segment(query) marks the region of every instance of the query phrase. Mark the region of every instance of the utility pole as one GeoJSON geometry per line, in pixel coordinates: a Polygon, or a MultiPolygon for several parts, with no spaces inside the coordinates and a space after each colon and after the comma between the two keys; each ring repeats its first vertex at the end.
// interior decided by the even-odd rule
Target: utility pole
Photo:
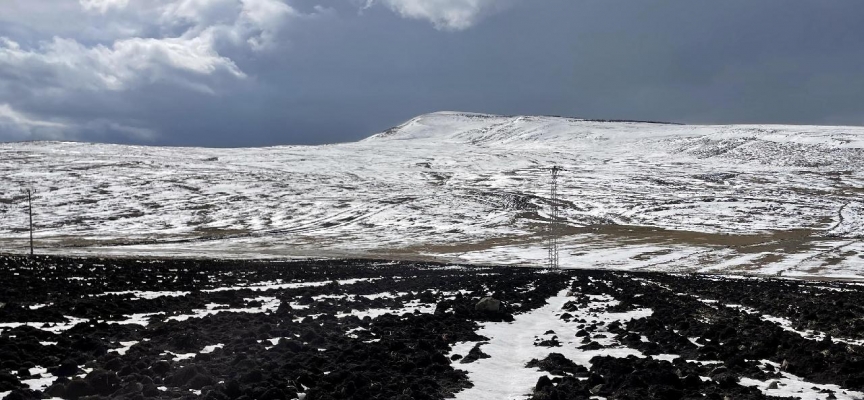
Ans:
{"type": "Polygon", "coordinates": [[[28,205],[29,221],[30,255],[32,256],[34,255],[33,236],[33,220],[32,199],[32,195],[35,191],[29,188],[24,190],[27,195],[28,205]]]}
{"type": "Polygon", "coordinates": [[[556,165],[549,169],[551,173],[550,190],[550,212],[548,230],[548,261],[550,269],[559,269],[559,258],[557,234],[558,234],[558,193],[557,180],[559,173],[562,169],[556,165]]]}

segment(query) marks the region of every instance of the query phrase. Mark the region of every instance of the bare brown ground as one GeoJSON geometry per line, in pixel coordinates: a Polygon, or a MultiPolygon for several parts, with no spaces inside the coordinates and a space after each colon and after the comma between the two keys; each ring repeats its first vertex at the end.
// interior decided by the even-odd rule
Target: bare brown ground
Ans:
{"type": "MultiPolygon", "coordinates": [[[[723,272],[727,273],[745,273],[756,272],[761,268],[784,260],[788,254],[811,252],[814,259],[826,258],[826,267],[840,263],[832,247],[824,245],[828,239],[822,237],[818,231],[806,229],[785,231],[770,231],[753,234],[725,234],[663,229],[654,227],[622,225],[593,225],[584,227],[564,226],[558,232],[561,244],[575,243],[606,248],[622,245],[689,246],[706,248],[705,254],[690,257],[693,271],[722,262],[727,257],[712,250],[730,250],[738,254],[765,254],[748,263],[723,272]]],[[[371,250],[338,250],[348,238],[331,237],[317,238],[308,237],[288,245],[270,245],[264,242],[251,244],[242,249],[208,250],[207,246],[185,250],[178,247],[177,254],[183,254],[183,258],[200,258],[217,257],[240,258],[253,256],[267,258],[345,258],[380,259],[406,261],[458,262],[460,254],[489,250],[504,246],[543,246],[547,240],[546,225],[539,223],[528,226],[529,233],[483,239],[478,241],[450,244],[433,244],[371,250]]],[[[159,243],[176,244],[186,240],[204,237],[215,240],[241,236],[248,232],[237,230],[211,230],[186,236],[107,239],[71,237],[73,236],[39,238],[36,245],[48,248],[45,253],[120,256],[125,254],[124,246],[159,243]]],[[[26,241],[21,239],[0,241],[0,251],[26,252],[26,241]]],[[[660,249],[633,256],[634,260],[643,261],[672,252],[660,249]]],[[[156,247],[153,252],[171,254],[170,248],[160,249],[156,247]]],[[[819,267],[803,272],[819,273],[819,267]]],[[[136,257],[147,250],[136,250],[136,257]]]]}
{"type": "MultiPolygon", "coordinates": [[[[763,233],[744,235],[712,233],[665,229],[652,227],[625,225],[593,225],[584,227],[564,226],[557,232],[562,243],[566,243],[575,236],[590,242],[617,243],[625,244],[686,245],[709,247],[731,247],[742,253],[787,252],[805,250],[811,248],[813,243],[822,240],[811,230],[772,231],[763,233]]],[[[398,253],[427,253],[446,254],[488,250],[500,246],[542,244],[549,236],[543,231],[544,225],[538,225],[531,234],[496,237],[468,243],[437,245],[413,246],[391,251],[398,253]]]]}

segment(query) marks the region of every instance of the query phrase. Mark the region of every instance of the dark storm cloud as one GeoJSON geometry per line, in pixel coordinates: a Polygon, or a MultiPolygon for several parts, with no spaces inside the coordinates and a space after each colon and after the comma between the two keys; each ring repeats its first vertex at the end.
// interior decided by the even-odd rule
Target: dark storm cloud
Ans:
{"type": "Polygon", "coordinates": [[[864,124],[864,44],[864,27],[857,22],[864,9],[861,1],[591,1],[389,0],[321,1],[159,0],[160,8],[142,9],[139,3],[116,0],[52,2],[0,0],[0,125],[0,140],[48,138],[179,145],[234,146],[324,143],[359,139],[422,113],[446,109],[511,114],[543,114],[708,123],[864,124]]]}

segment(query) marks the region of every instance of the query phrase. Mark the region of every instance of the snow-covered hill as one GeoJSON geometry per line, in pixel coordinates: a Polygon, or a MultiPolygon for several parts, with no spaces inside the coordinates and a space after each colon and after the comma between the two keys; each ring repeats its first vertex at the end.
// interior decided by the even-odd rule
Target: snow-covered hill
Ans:
{"type": "Polygon", "coordinates": [[[561,262],[564,267],[640,268],[690,271],[850,276],[864,276],[864,128],[797,126],[699,126],[633,122],[603,122],[554,117],[512,116],[443,112],[420,116],[360,142],[335,145],[229,149],[147,147],[58,142],[0,143],[0,251],[25,251],[27,214],[20,188],[31,186],[38,190],[34,217],[38,226],[37,241],[43,252],[241,257],[330,256],[375,256],[397,258],[438,258],[477,262],[535,265],[544,263],[550,165],[564,167],[560,180],[563,219],[561,262]]]}

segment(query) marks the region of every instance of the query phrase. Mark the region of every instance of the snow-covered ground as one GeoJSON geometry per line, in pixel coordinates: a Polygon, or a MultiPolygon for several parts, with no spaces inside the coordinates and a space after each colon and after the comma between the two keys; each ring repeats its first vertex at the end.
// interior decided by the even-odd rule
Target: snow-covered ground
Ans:
{"type": "Polygon", "coordinates": [[[360,142],[331,145],[230,149],[148,147],[58,142],[0,143],[0,251],[25,252],[27,240],[27,213],[22,188],[35,187],[36,245],[45,253],[131,255],[249,257],[355,256],[445,259],[464,262],[535,265],[544,263],[550,165],[563,166],[559,184],[561,214],[566,226],[561,229],[561,264],[568,268],[641,269],[848,277],[864,277],[864,128],[795,126],[703,126],[589,121],[552,117],[510,117],[448,112],[421,116],[360,142]]]}
{"type": "MultiPolygon", "coordinates": [[[[457,368],[466,370],[474,386],[457,394],[456,399],[528,399],[538,379],[548,374],[536,368],[526,369],[524,365],[534,359],[542,360],[552,352],[561,354],[577,364],[590,368],[593,356],[604,355],[623,358],[629,355],[644,356],[638,350],[621,346],[613,339],[597,339],[605,348],[596,350],[579,350],[580,339],[577,335],[579,322],[568,322],[560,319],[565,303],[572,299],[565,289],[548,301],[547,305],[531,312],[516,316],[514,322],[499,322],[485,323],[477,333],[491,340],[481,343],[481,350],[491,357],[468,364],[460,364],[457,368]],[[532,337],[546,339],[554,337],[562,343],[561,347],[540,347],[532,343],[532,337]]],[[[575,314],[575,320],[584,319],[590,323],[601,322],[607,324],[614,321],[626,322],[631,319],[638,319],[651,314],[651,310],[642,309],[637,311],[620,313],[586,311],[593,308],[604,309],[618,302],[596,295],[594,301],[575,314]]],[[[453,354],[466,354],[477,342],[468,342],[455,346],[453,354]]]]}

